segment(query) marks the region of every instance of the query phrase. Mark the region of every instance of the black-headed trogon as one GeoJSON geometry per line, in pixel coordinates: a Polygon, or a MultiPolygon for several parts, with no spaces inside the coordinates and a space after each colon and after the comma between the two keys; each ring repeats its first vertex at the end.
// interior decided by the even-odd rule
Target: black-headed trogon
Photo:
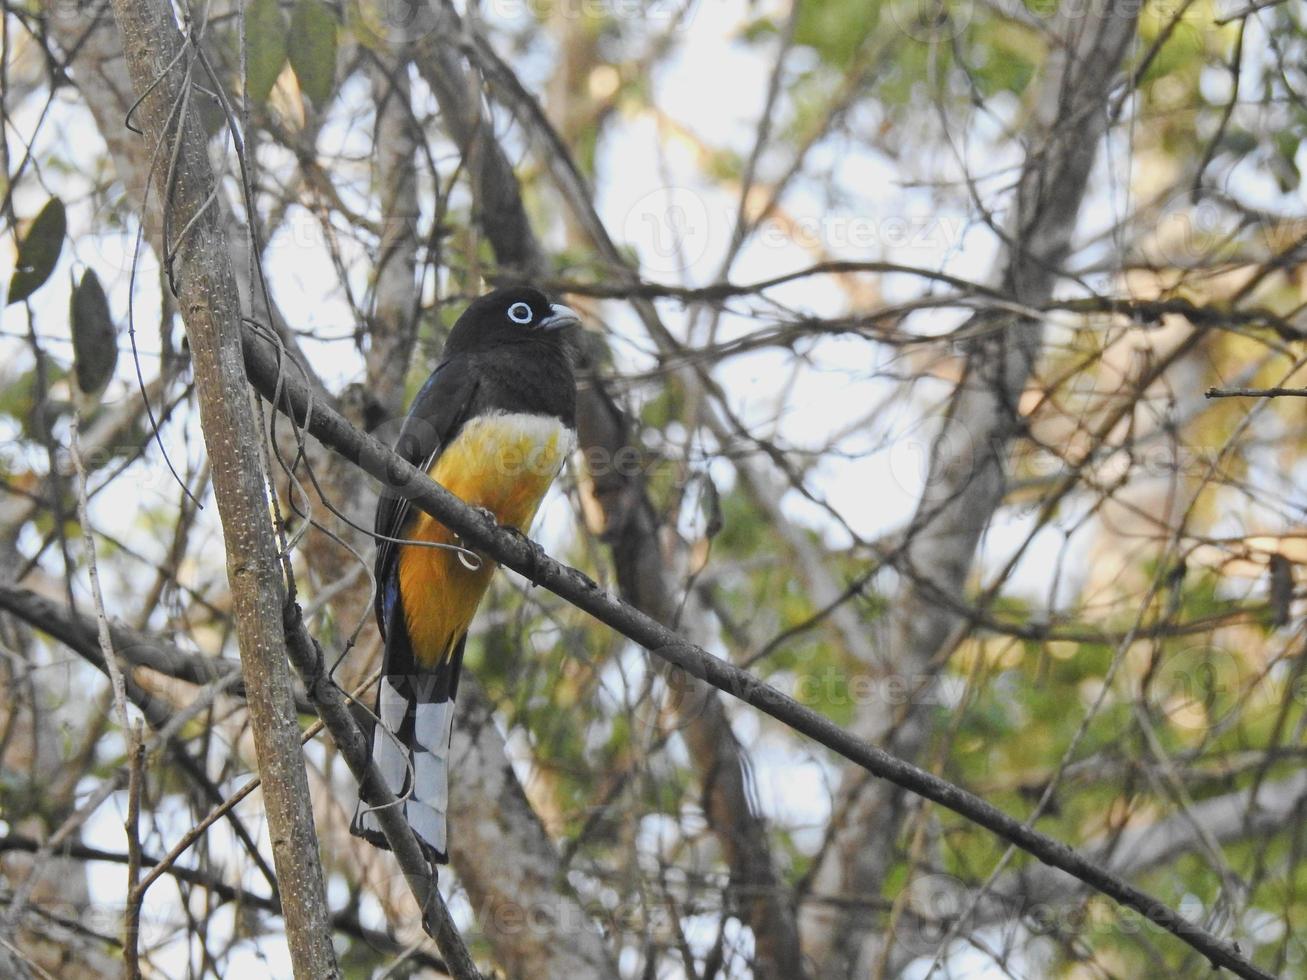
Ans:
{"type": "MultiPolygon", "coordinates": [[[[579,322],[571,309],[550,303],[536,288],[516,287],[497,290],[472,302],[451,328],[440,362],[415,399],[395,446],[396,452],[467,503],[491,512],[501,525],[526,532],[552,482],[575,446],[575,383],[562,330],[579,322]]],[[[447,862],[448,765],[458,679],[469,625],[494,571],[494,562],[465,548],[454,533],[391,489],[383,492],[376,511],[376,614],[385,645],[371,752],[390,790],[402,799],[407,820],[433,861],[447,862]]],[[[360,800],[350,831],[380,846],[387,846],[372,808],[360,800]]]]}

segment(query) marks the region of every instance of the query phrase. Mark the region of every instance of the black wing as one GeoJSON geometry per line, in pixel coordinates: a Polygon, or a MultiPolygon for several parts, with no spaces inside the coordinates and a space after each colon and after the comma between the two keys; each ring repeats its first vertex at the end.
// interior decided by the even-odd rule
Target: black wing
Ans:
{"type": "MultiPolygon", "coordinates": [[[[429,469],[444,447],[449,444],[472,412],[478,386],[477,376],[469,359],[457,357],[440,364],[426,382],[413,403],[394,448],[398,455],[425,472],[429,469]]],[[[389,616],[398,600],[397,564],[400,545],[394,540],[403,538],[412,510],[410,501],[402,495],[403,485],[397,477],[382,488],[376,511],[374,529],[377,536],[377,550],[374,569],[377,587],[375,611],[383,639],[386,635],[389,616]]]]}

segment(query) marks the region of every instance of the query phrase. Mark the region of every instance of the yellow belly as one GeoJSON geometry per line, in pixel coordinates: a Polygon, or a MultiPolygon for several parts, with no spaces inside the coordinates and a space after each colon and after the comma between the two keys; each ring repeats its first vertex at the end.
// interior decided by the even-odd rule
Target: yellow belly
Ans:
{"type": "MultiPolygon", "coordinates": [[[[550,485],[573,447],[572,433],[556,419],[526,414],[481,416],[469,421],[431,467],[430,477],[467,503],[493,512],[500,524],[527,531],[550,485]]],[[[404,546],[399,551],[399,580],[408,631],[414,655],[424,666],[433,667],[449,655],[454,644],[468,628],[493,573],[494,563],[488,558],[473,559],[447,548],[404,546]]],[[[405,538],[444,544],[460,543],[451,530],[420,511],[401,535],[405,538]]]]}

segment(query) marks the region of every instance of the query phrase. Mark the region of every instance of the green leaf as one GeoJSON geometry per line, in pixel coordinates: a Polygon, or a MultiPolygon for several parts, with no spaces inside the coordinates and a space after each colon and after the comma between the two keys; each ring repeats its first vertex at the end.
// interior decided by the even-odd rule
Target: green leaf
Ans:
{"type": "Polygon", "coordinates": [[[318,109],[322,108],[330,98],[334,85],[337,45],[337,22],[330,10],[321,0],[297,0],[292,15],[287,50],[289,61],[303,92],[318,109]]]}
{"type": "Polygon", "coordinates": [[[794,34],[794,43],[812,48],[828,64],[842,68],[850,64],[860,46],[879,21],[880,4],[863,0],[826,0],[821,3],[806,3],[799,6],[794,34]]]}
{"type": "Polygon", "coordinates": [[[247,66],[246,93],[255,102],[261,104],[266,101],[287,60],[288,48],[287,22],[281,12],[279,0],[254,0],[246,10],[247,66]]]}
{"type": "Polygon", "coordinates": [[[62,247],[66,231],[66,216],[64,206],[58,197],[52,197],[32,222],[18,248],[16,267],[9,286],[8,304],[19,302],[27,298],[46,282],[56,266],[62,247]]]}
{"type": "Polygon", "coordinates": [[[118,355],[117,334],[105,293],[95,273],[88,269],[73,292],[70,305],[70,314],[75,373],[78,386],[85,394],[95,394],[102,390],[114,373],[118,355]]]}

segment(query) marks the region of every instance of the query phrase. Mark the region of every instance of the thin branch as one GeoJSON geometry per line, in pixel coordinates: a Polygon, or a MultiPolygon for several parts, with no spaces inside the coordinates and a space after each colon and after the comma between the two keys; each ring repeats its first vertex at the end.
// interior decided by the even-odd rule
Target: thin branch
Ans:
{"type": "MultiPolygon", "coordinates": [[[[144,668],[187,683],[201,686],[229,682],[233,671],[240,672],[240,661],[184,651],[155,635],[141,632],[119,622],[109,621],[108,626],[112,647],[119,658],[132,668],[144,668]]],[[[109,670],[96,646],[96,621],[87,615],[77,613],[30,590],[0,583],[0,608],[15,615],[58,640],[102,672],[109,670]]],[[[295,693],[296,710],[301,714],[314,714],[314,707],[300,688],[295,693]]],[[[226,693],[242,698],[246,696],[244,680],[237,680],[226,687],[226,693]]],[[[147,700],[150,696],[143,688],[139,691],[147,700]]],[[[130,696],[132,679],[126,678],[130,696]]],[[[133,703],[142,703],[133,696],[133,703]]]]}
{"type": "Polygon", "coordinates": [[[1205,392],[1205,397],[1209,399],[1241,397],[1271,398],[1280,397],[1307,397],[1307,388],[1295,388],[1275,387],[1258,389],[1254,388],[1243,388],[1223,389],[1212,387],[1205,392]]]}
{"type": "Polygon", "coordinates": [[[124,970],[127,980],[138,980],[141,976],[139,940],[143,893],[138,890],[141,862],[140,821],[140,802],[144,777],[145,750],[138,721],[132,729],[126,831],[128,846],[127,859],[126,907],[124,915],[124,970]]]}

